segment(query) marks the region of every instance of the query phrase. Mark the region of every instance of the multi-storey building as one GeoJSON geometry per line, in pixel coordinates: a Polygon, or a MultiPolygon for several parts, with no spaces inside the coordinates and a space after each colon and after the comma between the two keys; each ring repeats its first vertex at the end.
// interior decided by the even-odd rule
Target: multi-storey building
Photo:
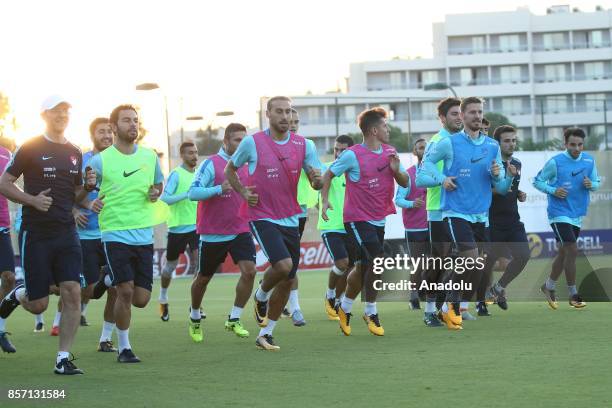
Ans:
{"type": "Polygon", "coordinates": [[[438,100],[450,94],[450,90],[431,90],[428,85],[449,86],[460,96],[480,96],[486,99],[485,110],[502,113],[518,126],[521,137],[539,141],[561,137],[564,127],[575,125],[586,127],[591,135],[605,136],[608,110],[612,111],[612,48],[611,44],[612,10],[582,11],[565,6],[550,7],[545,15],[535,15],[527,7],[508,12],[447,15],[443,23],[433,23],[433,58],[420,59],[361,62],[351,64],[347,93],[333,93],[322,95],[294,96],[294,104],[300,113],[302,134],[314,139],[320,151],[328,150],[337,134],[358,132],[356,117],[364,108],[379,105],[392,111],[392,124],[414,136],[429,136],[439,129],[435,108],[438,100]]]}

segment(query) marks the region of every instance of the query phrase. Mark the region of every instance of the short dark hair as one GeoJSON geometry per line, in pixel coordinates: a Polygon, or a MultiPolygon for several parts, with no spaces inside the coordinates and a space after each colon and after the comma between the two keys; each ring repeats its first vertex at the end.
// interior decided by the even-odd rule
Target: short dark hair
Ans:
{"type": "Polygon", "coordinates": [[[422,137],[418,138],[413,144],[413,148],[417,146],[416,145],[420,142],[426,142],[426,139],[422,137]]]}
{"type": "Polygon", "coordinates": [[[269,111],[271,110],[273,102],[278,101],[286,101],[290,103],[292,103],[292,99],[286,96],[275,96],[271,98],[267,101],[267,103],[266,110],[269,111]]]}
{"type": "Polygon", "coordinates": [[[485,126],[490,126],[490,122],[485,118],[483,117],[482,121],[482,125],[485,126]]]}
{"type": "Polygon", "coordinates": [[[354,145],[354,141],[353,138],[345,134],[338,136],[335,140],[335,142],[342,144],[346,144],[349,148],[350,147],[354,145]]]}
{"type": "Polygon", "coordinates": [[[465,112],[466,109],[469,104],[476,104],[474,103],[480,104],[484,104],[484,100],[478,97],[472,97],[474,96],[470,97],[467,97],[462,100],[460,106],[461,112],[465,112]]]}
{"type": "Polygon", "coordinates": [[[499,142],[500,142],[501,136],[502,134],[507,133],[516,133],[516,129],[512,126],[508,125],[501,125],[494,130],[493,134],[493,138],[499,142]]]}
{"type": "Polygon", "coordinates": [[[114,108],[110,115],[109,120],[109,122],[116,125],[118,124],[119,114],[122,111],[127,110],[131,110],[138,114],[138,110],[137,109],[134,105],[130,104],[123,104],[114,108]]]}
{"type": "Polygon", "coordinates": [[[450,109],[451,108],[455,106],[459,106],[461,105],[461,101],[457,98],[451,97],[447,97],[447,98],[440,100],[437,107],[438,116],[443,116],[445,117],[450,109]]]}
{"type": "Polygon", "coordinates": [[[180,154],[183,154],[186,149],[190,147],[195,147],[195,145],[193,142],[189,141],[186,141],[180,144],[179,150],[180,154]]]}
{"type": "Polygon", "coordinates": [[[567,142],[570,136],[575,136],[583,139],[584,140],[586,136],[586,134],[584,130],[580,128],[576,127],[569,127],[571,128],[566,128],[564,131],[564,139],[567,144],[567,142]]]}
{"type": "Polygon", "coordinates": [[[89,127],[90,135],[92,138],[94,136],[95,132],[97,126],[101,124],[107,124],[109,123],[109,119],[104,117],[97,117],[91,122],[89,127]]]}
{"type": "Polygon", "coordinates": [[[381,107],[377,107],[370,109],[366,110],[360,113],[358,117],[358,123],[359,127],[364,135],[373,127],[377,125],[383,119],[387,118],[387,113],[385,109],[381,107]]]}
{"type": "Polygon", "coordinates": [[[224,140],[228,140],[232,133],[240,131],[248,132],[245,126],[239,123],[231,123],[225,128],[224,135],[224,140]]]}

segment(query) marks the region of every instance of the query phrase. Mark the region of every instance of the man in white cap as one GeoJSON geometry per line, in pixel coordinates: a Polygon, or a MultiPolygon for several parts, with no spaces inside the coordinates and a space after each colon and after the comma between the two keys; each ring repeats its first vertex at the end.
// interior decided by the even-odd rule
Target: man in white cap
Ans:
{"type": "Polygon", "coordinates": [[[95,173],[89,172],[84,185],[82,171],[82,155],[80,149],[65,139],[64,132],[68,124],[71,105],[62,97],[54,95],[46,98],[41,107],[41,116],[46,124],[45,134],[28,139],[17,151],[0,179],[0,193],[10,200],[23,205],[21,236],[21,256],[25,282],[15,287],[0,303],[0,317],[6,319],[19,304],[34,315],[44,312],[47,308],[49,300],[49,286],[54,283],[59,286],[63,310],[60,326],[59,349],[54,370],[55,374],[70,375],[84,373],[72,363],[70,352],[80,320],[80,275],[82,271],[82,260],[81,249],[72,211],[74,204],[99,212],[104,204],[98,199],[90,202],[87,198],[87,193],[96,187],[95,173]],[[24,179],[24,191],[14,184],[22,174],[24,179]]]}

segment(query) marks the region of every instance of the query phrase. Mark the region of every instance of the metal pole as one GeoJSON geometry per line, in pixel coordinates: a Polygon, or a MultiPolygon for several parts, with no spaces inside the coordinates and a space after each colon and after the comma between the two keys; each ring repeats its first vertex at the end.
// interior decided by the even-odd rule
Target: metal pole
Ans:
{"type": "Polygon", "coordinates": [[[604,128],[605,146],[605,150],[609,150],[608,139],[608,131],[607,124],[608,126],[607,115],[607,100],[605,99],[603,100],[604,120],[604,128]]]}
{"type": "Polygon", "coordinates": [[[406,98],[407,108],[407,130],[409,141],[410,142],[412,141],[411,132],[411,107],[410,98],[406,98]]]}
{"type": "Polygon", "coordinates": [[[339,135],[339,116],[338,97],[335,97],[335,119],[336,135],[336,139],[339,135]]]}
{"type": "Polygon", "coordinates": [[[546,132],[544,120],[544,101],[542,97],[540,100],[540,109],[542,133],[543,142],[546,142],[546,132]]]}

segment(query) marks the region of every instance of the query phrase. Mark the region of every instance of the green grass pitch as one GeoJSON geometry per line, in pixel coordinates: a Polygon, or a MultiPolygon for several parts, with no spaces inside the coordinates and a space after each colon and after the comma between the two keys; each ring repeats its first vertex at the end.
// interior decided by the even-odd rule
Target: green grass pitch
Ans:
{"type": "MultiPolygon", "coordinates": [[[[171,320],[165,323],[158,318],[157,303],[160,283],[156,281],[151,303],[146,309],[134,311],[130,336],[133,349],[144,362],[133,365],[119,365],[115,355],[95,352],[101,328],[103,302],[92,301],[88,310],[89,327],[80,328],[73,351],[85,376],[65,377],[51,373],[58,340],[48,335],[55,307],[45,313],[46,333],[33,333],[34,317],[19,308],[6,323],[18,353],[0,355],[0,406],[127,407],[320,407],[543,407],[612,407],[612,381],[610,335],[610,306],[606,303],[590,303],[585,310],[574,310],[562,299],[559,310],[552,312],[544,302],[513,302],[510,292],[510,309],[504,312],[494,305],[489,307],[494,316],[464,323],[464,331],[452,332],[444,328],[428,328],[423,325],[421,312],[408,310],[406,302],[379,302],[379,312],[386,334],[381,339],[370,335],[360,317],[364,306],[355,304],[352,336],[342,336],[336,322],[328,321],[322,307],[327,271],[300,272],[300,302],[308,324],[300,328],[294,327],[288,318],[280,321],[273,335],[282,349],[276,353],[257,350],[254,344],[257,329],[252,316],[252,302],[247,304],[243,320],[252,337],[244,340],[224,331],[223,324],[232,302],[236,276],[217,276],[211,283],[203,305],[208,317],[204,322],[205,341],[194,345],[187,333],[189,279],[176,279],[169,290],[171,320]],[[66,397],[60,401],[18,401],[6,399],[7,389],[65,389],[66,397]]],[[[530,263],[522,279],[538,280],[543,261],[530,263]]]]}

